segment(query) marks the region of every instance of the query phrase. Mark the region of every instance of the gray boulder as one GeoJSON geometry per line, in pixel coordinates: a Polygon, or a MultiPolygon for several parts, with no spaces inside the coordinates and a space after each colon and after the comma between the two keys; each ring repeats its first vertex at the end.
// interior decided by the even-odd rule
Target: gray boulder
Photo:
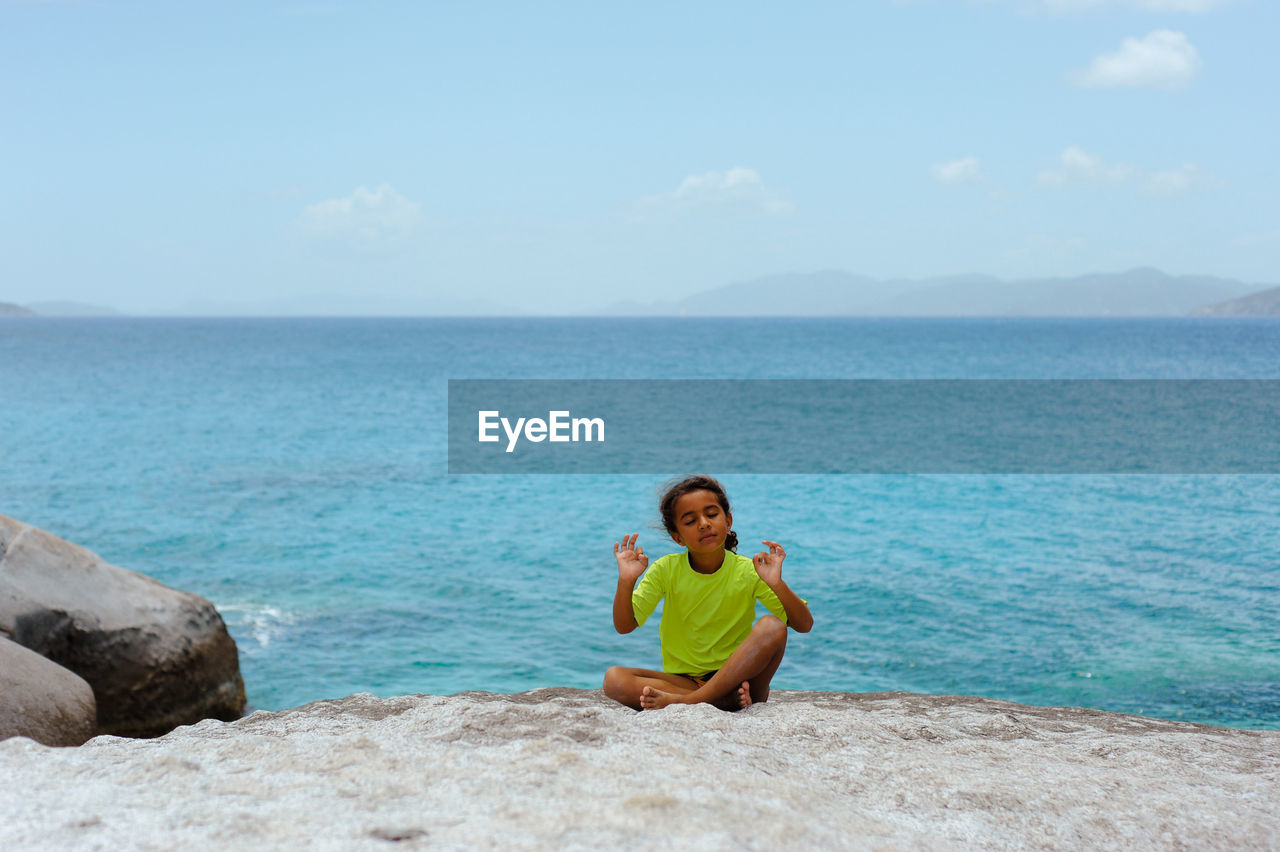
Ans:
{"type": "Polygon", "coordinates": [[[84,678],[96,696],[99,733],[138,737],[159,736],[178,726],[209,718],[232,720],[243,714],[246,699],[235,645],[213,604],[198,595],[172,589],[146,576],[105,563],[98,555],[29,525],[0,514],[0,633],[84,678]]]}
{"type": "Polygon", "coordinates": [[[18,736],[25,736],[49,746],[77,746],[94,736],[96,731],[96,705],[92,689],[81,677],[22,646],[0,637],[0,739],[18,736]]]}

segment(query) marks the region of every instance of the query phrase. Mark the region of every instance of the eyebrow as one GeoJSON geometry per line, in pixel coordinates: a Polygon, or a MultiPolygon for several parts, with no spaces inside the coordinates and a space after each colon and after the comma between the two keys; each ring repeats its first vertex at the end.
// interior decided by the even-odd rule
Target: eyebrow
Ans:
{"type": "MultiPolygon", "coordinates": [[[[697,510],[693,510],[683,513],[680,517],[681,521],[697,514],[697,510]]],[[[719,511],[722,510],[718,503],[712,503],[703,507],[702,512],[712,508],[713,508],[719,511]]]]}

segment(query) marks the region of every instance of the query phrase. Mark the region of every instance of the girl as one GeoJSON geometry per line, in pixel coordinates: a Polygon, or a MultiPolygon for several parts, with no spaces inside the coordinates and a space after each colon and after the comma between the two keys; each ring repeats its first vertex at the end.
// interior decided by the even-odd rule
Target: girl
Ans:
{"type": "Polygon", "coordinates": [[[603,685],[606,695],[635,709],[658,709],[673,703],[709,703],[730,711],[768,700],[770,682],[782,659],[786,643],[786,626],[808,633],[814,621],[806,605],[780,577],[785,551],[777,542],[762,541],[769,549],[749,559],[736,553],[737,539],[727,496],[720,482],[708,476],[692,476],[672,485],[661,498],[660,511],[666,531],[687,551],[662,557],[646,572],[649,562],[634,533],[613,544],[619,575],[613,606],[614,627],[622,635],[633,631],[651,615],[659,600],[666,599],[659,631],[663,660],[663,672],[614,666],[607,671],[603,685]],[[752,624],[757,599],[772,613],[752,624]]]}

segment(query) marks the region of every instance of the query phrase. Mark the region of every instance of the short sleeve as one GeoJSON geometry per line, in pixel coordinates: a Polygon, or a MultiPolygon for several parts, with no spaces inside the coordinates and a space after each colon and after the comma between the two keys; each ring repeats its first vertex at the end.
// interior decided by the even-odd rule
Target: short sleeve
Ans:
{"type": "MultiPolygon", "coordinates": [[[[765,606],[768,611],[780,619],[785,624],[789,622],[785,609],[777,595],[766,583],[757,577],[754,590],[756,599],[765,606]]],[[[800,601],[807,606],[809,602],[801,597],[800,601]]]]}
{"type": "Polygon", "coordinates": [[[764,581],[757,578],[754,591],[756,600],[763,604],[767,610],[785,623],[788,621],[785,609],[776,594],[764,581]]]}
{"type": "Polygon", "coordinates": [[[643,625],[653,612],[659,602],[666,594],[664,569],[671,556],[664,556],[651,565],[642,576],[632,594],[632,602],[633,612],[638,626],[643,625]]]}

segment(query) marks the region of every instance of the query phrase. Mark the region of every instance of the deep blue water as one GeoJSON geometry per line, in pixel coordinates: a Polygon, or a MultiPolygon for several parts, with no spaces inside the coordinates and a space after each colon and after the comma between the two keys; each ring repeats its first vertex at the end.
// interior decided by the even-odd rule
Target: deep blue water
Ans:
{"type": "MultiPolygon", "coordinates": [[[[18,319],[0,320],[0,511],[94,549],[110,561],[206,596],[219,607],[237,641],[251,704],[268,710],[356,692],[516,691],[544,685],[595,686],[611,663],[659,667],[656,620],[627,637],[612,631],[613,541],[634,530],[652,554],[666,553],[656,514],[657,476],[447,476],[445,437],[447,378],[1280,378],[1280,322],[1261,320],[979,320],[323,319],[18,319]]],[[[733,476],[725,477],[743,546],[770,537],[789,548],[784,577],[812,605],[815,631],[792,636],[776,687],[976,694],[1038,704],[1071,704],[1242,727],[1280,727],[1280,478],[1272,476],[733,476]]]]}

